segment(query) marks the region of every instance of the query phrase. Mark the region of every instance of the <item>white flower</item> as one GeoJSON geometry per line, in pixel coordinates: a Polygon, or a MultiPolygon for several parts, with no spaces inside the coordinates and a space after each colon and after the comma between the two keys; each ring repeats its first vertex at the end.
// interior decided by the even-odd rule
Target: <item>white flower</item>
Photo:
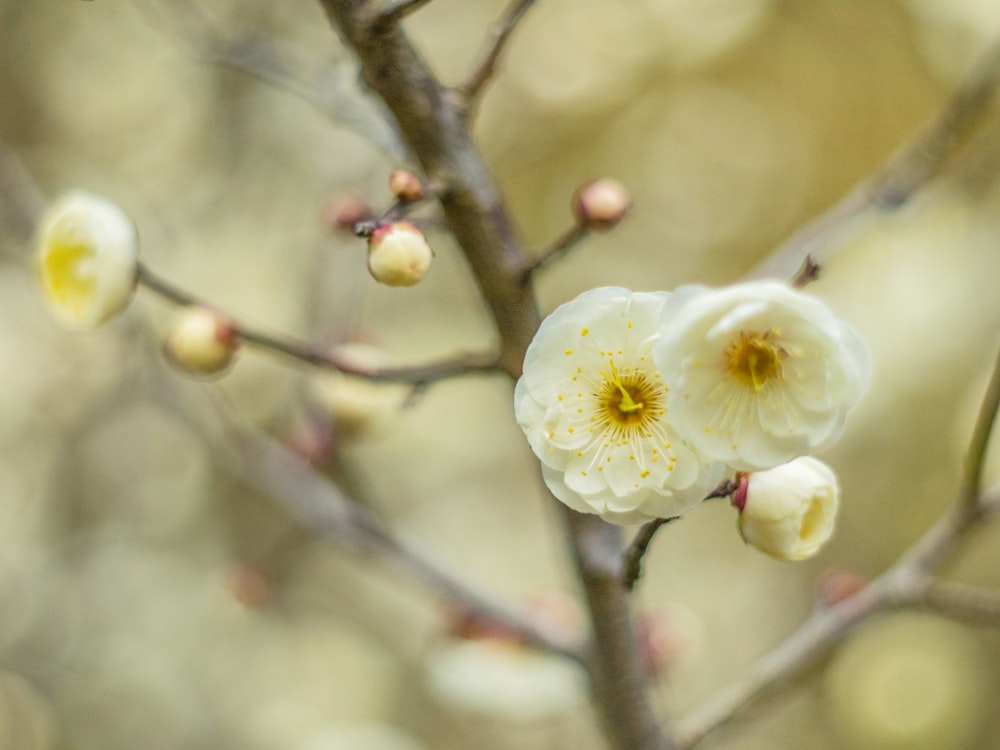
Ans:
{"type": "Polygon", "coordinates": [[[733,504],[740,510],[739,529],[744,541],[771,556],[783,560],[801,560],[814,556],[832,535],[839,503],[839,487],[836,476],[828,465],[810,456],[803,456],[771,469],[740,476],[739,487],[733,495],[733,504]]]}
{"type": "Polygon", "coordinates": [[[391,286],[413,286],[424,278],[430,266],[433,254],[424,236],[416,226],[407,222],[396,222],[377,228],[372,234],[369,240],[368,267],[371,275],[378,282],[391,286]]]}
{"type": "Polygon", "coordinates": [[[599,514],[606,520],[619,524],[640,523],[654,518],[675,516],[693,507],[708,493],[714,477],[696,453],[676,435],[667,415],[667,390],[651,356],[661,312],[669,293],[634,293],[622,288],[607,287],[591,290],[558,308],[542,324],[526,353],[523,375],[515,389],[515,414],[541,464],[545,483],[556,497],[576,511],[599,514]]]}
{"type": "Polygon", "coordinates": [[[36,256],[46,302],[55,318],[67,327],[74,329],[93,329],[127,307],[135,286],[138,250],[138,238],[135,225],[118,206],[100,197],[76,190],[60,198],[46,211],[41,220],[36,249],[36,256]]]}
{"type": "Polygon", "coordinates": [[[692,286],[679,288],[664,308],[660,340],[654,351],[655,361],[671,390],[669,406],[676,429],[708,460],[722,461],[738,470],[766,469],[827,445],[840,434],[848,410],[858,401],[868,382],[870,370],[869,358],[857,335],[822,302],[774,281],[756,281],[720,289],[692,286]]]}

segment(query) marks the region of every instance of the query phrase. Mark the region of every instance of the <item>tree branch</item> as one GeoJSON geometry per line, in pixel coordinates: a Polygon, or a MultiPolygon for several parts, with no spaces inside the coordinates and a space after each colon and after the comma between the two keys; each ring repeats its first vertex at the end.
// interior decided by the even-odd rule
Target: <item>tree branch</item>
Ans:
{"type": "Polygon", "coordinates": [[[1000,351],[998,351],[990,378],[977,417],[963,467],[960,490],[960,502],[967,507],[972,507],[979,501],[983,468],[986,452],[1000,406],[1000,351]]]}
{"type": "Polygon", "coordinates": [[[926,578],[916,589],[913,602],[944,616],[969,623],[1000,627],[1000,592],[984,589],[978,587],[926,578]]]}
{"type": "Polygon", "coordinates": [[[543,251],[536,257],[528,261],[520,273],[525,284],[535,272],[561,257],[590,235],[590,228],[580,224],[576,224],[554,241],[552,245],[543,251]]]}
{"type": "Polygon", "coordinates": [[[464,82],[456,90],[462,108],[467,111],[472,110],[486,85],[494,76],[499,59],[511,35],[527,12],[534,4],[535,0],[513,0],[507,8],[501,18],[490,28],[488,44],[464,82]]]}
{"type": "Polygon", "coordinates": [[[656,532],[663,526],[677,519],[677,517],[655,519],[643,525],[631,543],[624,552],[624,562],[623,585],[627,591],[632,591],[642,572],[642,560],[648,549],[656,532]]]}
{"type": "Polygon", "coordinates": [[[388,0],[379,8],[379,12],[385,21],[397,21],[418,10],[431,2],[431,0],[388,0]]]}
{"type": "Polygon", "coordinates": [[[1000,41],[985,54],[971,74],[956,89],[943,107],[922,130],[890,157],[882,168],[858,184],[836,204],[797,231],[781,244],[750,273],[751,278],[788,276],[809,256],[821,264],[839,247],[850,230],[856,229],[858,220],[874,212],[896,210],[909,201],[915,193],[939,173],[945,161],[982,120],[1000,82],[1000,41]]]}
{"type": "MultiPolygon", "coordinates": [[[[404,367],[364,367],[332,352],[324,352],[307,343],[288,337],[269,334],[250,328],[227,315],[232,321],[241,340],[262,349],[277,353],[318,368],[329,369],[377,382],[410,384],[421,388],[445,379],[500,371],[496,354],[465,354],[430,364],[404,367]]],[[[153,292],[177,304],[187,306],[192,305],[215,306],[202,300],[157,276],[146,265],[139,263],[138,280],[141,285],[153,292]]]]}

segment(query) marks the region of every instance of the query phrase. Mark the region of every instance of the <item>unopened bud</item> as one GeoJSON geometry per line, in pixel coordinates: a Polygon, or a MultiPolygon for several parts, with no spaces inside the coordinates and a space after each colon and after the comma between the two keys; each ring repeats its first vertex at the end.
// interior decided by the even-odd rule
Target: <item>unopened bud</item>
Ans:
{"type": "Polygon", "coordinates": [[[369,239],[368,268],[375,281],[391,286],[412,286],[421,281],[429,269],[433,254],[424,236],[416,226],[407,222],[397,222],[377,228],[369,239]]]}
{"type": "Polygon", "coordinates": [[[622,183],[612,178],[601,178],[585,184],[576,191],[572,200],[572,209],[577,222],[582,226],[595,231],[607,231],[614,227],[624,218],[631,206],[630,195],[622,183]]]}
{"type": "MultiPolygon", "coordinates": [[[[337,436],[347,438],[358,438],[375,430],[400,408],[404,395],[399,386],[376,383],[364,378],[339,372],[323,372],[315,378],[311,389],[314,402],[329,419],[337,436]]],[[[375,347],[359,343],[349,343],[337,347],[334,354],[338,360],[362,368],[372,368],[385,365],[387,360],[385,353],[375,347]]]]}
{"type": "Polygon", "coordinates": [[[323,221],[326,226],[333,230],[343,231],[353,233],[357,224],[374,219],[374,213],[368,203],[355,193],[338,193],[329,200],[323,212],[323,221]]]}
{"type": "Polygon", "coordinates": [[[419,177],[411,171],[403,169],[396,169],[390,173],[388,182],[390,191],[399,199],[405,201],[414,202],[423,198],[425,193],[423,184],[419,177]]]}
{"type": "Polygon", "coordinates": [[[732,497],[732,503],[740,512],[739,529],[744,541],[773,557],[784,560],[801,560],[814,556],[833,534],[839,501],[839,486],[835,474],[826,464],[810,456],[803,456],[768,470],[737,475],[738,487],[732,497]]]}
{"type": "Polygon", "coordinates": [[[233,361],[239,346],[239,334],[233,322],[221,312],[205,306],[193,306],[183,310],[174,325],[165,344],[165,350],[169,359],[177,366],[189,373],[199,375],[219,374],[228,368],[233,361]]]}

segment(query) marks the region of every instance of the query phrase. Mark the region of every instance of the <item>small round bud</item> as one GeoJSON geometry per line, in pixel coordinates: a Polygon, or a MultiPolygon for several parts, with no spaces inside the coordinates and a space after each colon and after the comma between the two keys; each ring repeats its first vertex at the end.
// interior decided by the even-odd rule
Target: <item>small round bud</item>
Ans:
{"type": "Polygon", "coordinates": [[[205,306],[192,306],[183,310],[174,324],[165,344],[165,351],[169,360],[188,373],[199,375],[210,375],[222,373],[232,364],[239,346],[239,334],[233,322],[221,312],[205,306]]]}
{"type": "Polygon", "coordinates": [[[226,571],[225,584],[232,598],[248,609],[262,609],[271,603],[275,596],[275,585],[273,580],[263,569],[248,562],[240,562],[233,565],[226,571]]]}
{"type": "Polygon", "coordinates": [[[732,497],[732,503],[740,512],[739,529],[744,541],[773,557],[784,560],[801,560],[814,556],[833,534],[839,501],[839,488],[836,476],[826,464],[810,456],[803,456],[768,470],[737,474],[738,487],[732,497]]]}
{"type": "Polygon", "coordinates": [[[323,223],[332,230],[342,231],[352,233],[358,224],[374,218],[374,213],[368,203],[357,194],[345,192],[334,195],[328,202],[323,212],[323,223]]]}
{"type": "Polygon", "coordinates": [[[631,206],[631,198],[623,184],[612,178],[602,178],[587,183],[579,188],[574,194],[571,205],[574,216],[580,225],[594,231],[608,231],[618,224],[628,212],[631,206]]]}
{"type": "Polygon", "coordinates": [[[93,329],[119,313],[129,304],[136,284],[139,240],[135,224],[118,206],[98,196],[82,191],[73,191],[58,199],[43,215],[40,223],[36,248],[36,261],[41,278],[45,301],[54,317],[67,328],[79,330],[93,329]]]}
{"type": "Polygon", "coordinates": [[[433,254],[424,236],[416,226],[407,222],[397,222],[377,228],[369,239],[368,268],[373,278],[380,283],[392,286],[412,286],[421,281],[429,269],[433,254]]]}
{"type": "Polygon", "coordinates": [[[390,173],[388,182],[390,191],[400,200],[413,202],[422,199],[425,193],[423,184],[419,177],[411,171],[403,169],[396,169],[390,173]]]}

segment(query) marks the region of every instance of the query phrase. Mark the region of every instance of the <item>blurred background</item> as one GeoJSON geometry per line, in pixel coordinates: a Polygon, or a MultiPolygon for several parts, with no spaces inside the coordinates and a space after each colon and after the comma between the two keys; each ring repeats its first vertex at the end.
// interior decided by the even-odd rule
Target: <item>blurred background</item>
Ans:
{"type": "MultiPolygon", "coordinates": [[[[142,291],[127,316],[92,334],[68,335],[48,319],[26,258],[29,249],[9,222],[0,237],[0,742],[2,750],[244,748],[248,750],[548,749],[604,747],[575,669],[529,650],[451,637],[455,619],[399,566],[320,540],[298,527],[274,500],[222,467],[183,411],[204,409],[206,392],[301,452],[460,577],[534,611],[571,634],[579,627],[576,590],[557,515],[539,486],[530,453],[512,417],[510,384],[491,376],[443,383],[408,405],[397,389],[351,389],[344,412],[343,384],[248,349],[223,380],[195,383],[165,370],[156,344],[171,319],[171,307],[142,291]]],[[[985,0],[710,0],[541,0],[519,28],[481,110],[476,132],[527,246],[541,249],[570,225],[569,196],[582,181],[609,174],[629,186],[636,204],[626,224],[587,242],[539,276],[537,287],[546,310],[595,285],[665,290],[689,281],[723,285],[744,275],[780,241],[874,170],[934,113],[1000,31],[1000,8],[985,0]]],[[[205,29],[187,2],[0,1],[0,138],[49,197],[78,186],[113,198],[138,221],[146,264],[253,325],[330,345],[361,341],[387,362],[414,363],[494,345],[494,331],[460,255],[430,218],[425,228],[438,256],[426,281],[411,289],[380,288],[366,273],[363,241],[331,230],[323,215],[333,196],[353,191],[380,209],[391,201],[385,177],[399,162],[301,98],[204,58],[205,29]]],[[[837,537],[815,561],[793,565],[774,561],[741,544],[731,507],[708,504],[659,534],[636,597],[658,706],[677,714],[698,704],[794,629],[815,604],[818,583],[877,575],[934,521],[954,494],[961,457],[999,338],[1000,118],[991,115],[938,179],[902,210],[859,224],[810,288],[860,331],[875,360],[874,380],[840,444],[823,456],[840,473],[845,493],[837,537]]],[[[869,623],[803,678],[703,743],[712,748],[996,749],[1000,643],[996,632],[920,614],[894,614],[869,623]]],[[[206,0],[197,6],[230,35],[273,37],[291,68],[324,90],[350,89],[354,71],[316,3],[206,0]]],[[[436,0],[406,22],[412,36],[444,80],[460,82],[503,0],[436,0]]],[[[1000,531],[992,527],[970,541],[948,574],[960,581],[1000,587],[1000,531]]],[[[1000,450],[988,473],[1000,480],[1000,450]]]]}

